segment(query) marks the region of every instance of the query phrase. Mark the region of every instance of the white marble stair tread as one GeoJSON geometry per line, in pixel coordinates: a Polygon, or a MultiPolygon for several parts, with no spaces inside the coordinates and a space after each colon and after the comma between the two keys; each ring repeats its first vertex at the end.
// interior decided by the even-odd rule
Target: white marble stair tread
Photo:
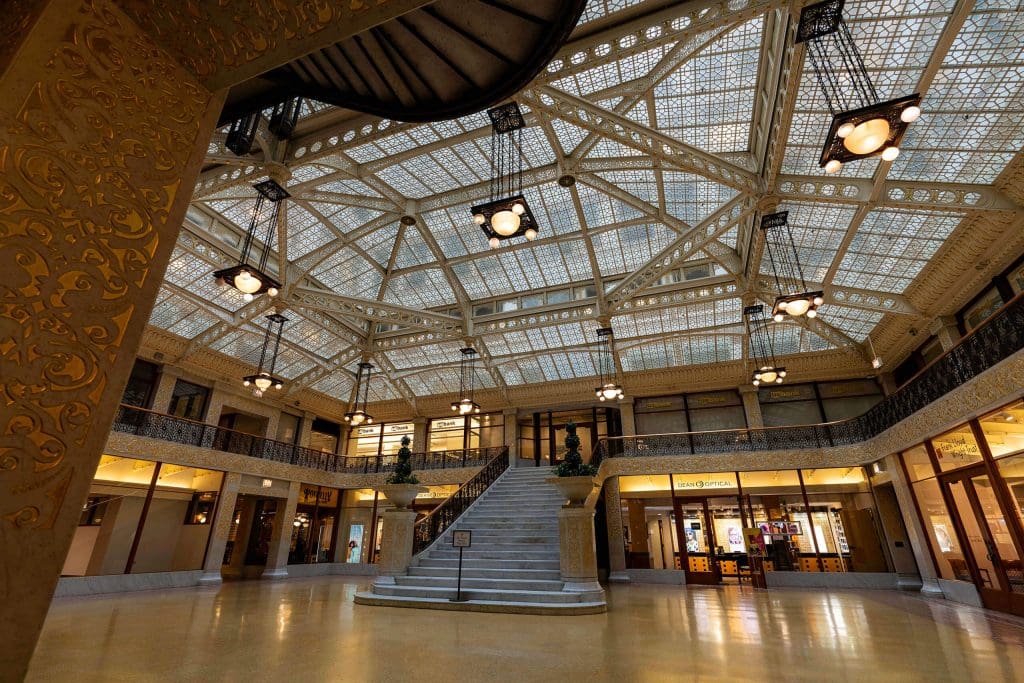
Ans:
{"type": "MultiPolygon", "coordinates": [[[[573,593],[560,590],[554,591],[540,591],[505,589],[501,590],[463,587],[462,592],[468,599],[510,602],[553,602],[566,603],[579,602],[584,595],[580,593],[573,593]]],[[[455,596],[456,591],[455,587],[410,586],[395,584],[394,585],[374,586],[374,593],[381,595],[392,595],[418,597],[451,598],[455,596]]]]}
{"type": "Polygon", "coordinates": [[[463,602],[453,602],[448,599],[424,598],[401,596],[387,596],[364,592],[356,594],[357,603],[366,605],[437,609],[449,611],[460,611],[527,614],[542,615],[569,615],[596,614],[606,612],[607,606],[605,602],[550,603],[537,603],[513,601],[501,601],[467,600],[463,602]]]}

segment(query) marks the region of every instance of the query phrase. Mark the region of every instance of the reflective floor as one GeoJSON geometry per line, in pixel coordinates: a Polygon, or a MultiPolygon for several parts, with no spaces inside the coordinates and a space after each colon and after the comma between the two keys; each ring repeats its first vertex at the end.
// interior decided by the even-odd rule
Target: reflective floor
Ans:
{"type": "Polygon", "coordinates": [[[907,594],[874,591],[829,593],[789,590],[754,593],[751,589],[634,585],[609,588],[610,613],[595,616],[553,617],[442,612],[358,606],[351,601],[366,579],[328,577],[287,581],[231,583],[218,588],[182,589],[54,601],[29,673],[29,681],[340,681],[590,681],[782,680],[805,681],[1024,681],[1024,620],[907,594]]]}

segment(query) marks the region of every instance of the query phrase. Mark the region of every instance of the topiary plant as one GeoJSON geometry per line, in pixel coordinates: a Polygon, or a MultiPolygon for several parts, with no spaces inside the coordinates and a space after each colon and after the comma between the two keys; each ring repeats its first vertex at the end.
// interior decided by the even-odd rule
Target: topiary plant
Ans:
{"type": "Polygon", "coordinates": [[[412,440],[407,436],[404,436],[401,441],[401,447],[397,454],[397,463],[393,472],[386,480],[386,484],[419,484],[418,480],[416,476],[412,474],[412,467],[410,463],[411,451],[408,447],[412,440]]]}
{"type": "Polygon", "coordinates": [[[576,433],[576,426],[574,422],[569,422],[566,426],[567,435],[565,440],[566,452],[564,461],[557,466],[556,473],[558,477],[593,476],[597,474],[598,468],[593,465],[583,463],[582,458],[579,452],[580,440],[576,433]]]}

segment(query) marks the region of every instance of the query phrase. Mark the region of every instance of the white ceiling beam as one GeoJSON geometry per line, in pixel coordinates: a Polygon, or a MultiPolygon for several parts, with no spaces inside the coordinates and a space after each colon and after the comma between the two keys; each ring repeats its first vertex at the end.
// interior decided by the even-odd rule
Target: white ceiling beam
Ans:
{"type": "Polygon", "coordinates": [[[872,203],[874,207],[916,209],[932,211],[963,212],[980,210],[998,212],[1024,213],[1024,207],[991,185],[941,182],[927,182],[887,179],[882,182],[876,199],[872,200],[875,184],[870,178],[811,176],[783,174],[778,176],[775,186],[771,193],[780,200],[822,203],[857,204],[872,203]]]}
{"type": "Polygon", "coordinates": [[[379,323],[400,325],[413,328],[432,331],[450,338],[462,337],[462,320],[451,316],[373,300],[345,296],[331,292],[303,287],[292,287],[287,294],[287,300],[289,304],[336,314],[364,319],[379,323]]]}

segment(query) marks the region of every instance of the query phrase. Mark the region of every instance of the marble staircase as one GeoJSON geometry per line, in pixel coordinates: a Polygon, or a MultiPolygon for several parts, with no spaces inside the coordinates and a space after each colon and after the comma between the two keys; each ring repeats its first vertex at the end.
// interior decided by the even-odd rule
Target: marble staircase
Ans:
{"type": "Polygon", "coordinates": [[[393,577],[393,582],[377,580],[370,591],[357,594],[357,604],[455,610],[535,614],[583,614],[604,612],[606,608],[603,592],[567,590],[560,573],[558,512],[564,500],[555,487],[544,480],[552,475],[550,468],[519,468],[508,470],[430,547],[414,559],[407,575],[393,577]],[[459,550],[452,547],[452,530],[472,530],[472,547],[463,551],[462,592],[465,602],[455,602],[459,550]]]}

